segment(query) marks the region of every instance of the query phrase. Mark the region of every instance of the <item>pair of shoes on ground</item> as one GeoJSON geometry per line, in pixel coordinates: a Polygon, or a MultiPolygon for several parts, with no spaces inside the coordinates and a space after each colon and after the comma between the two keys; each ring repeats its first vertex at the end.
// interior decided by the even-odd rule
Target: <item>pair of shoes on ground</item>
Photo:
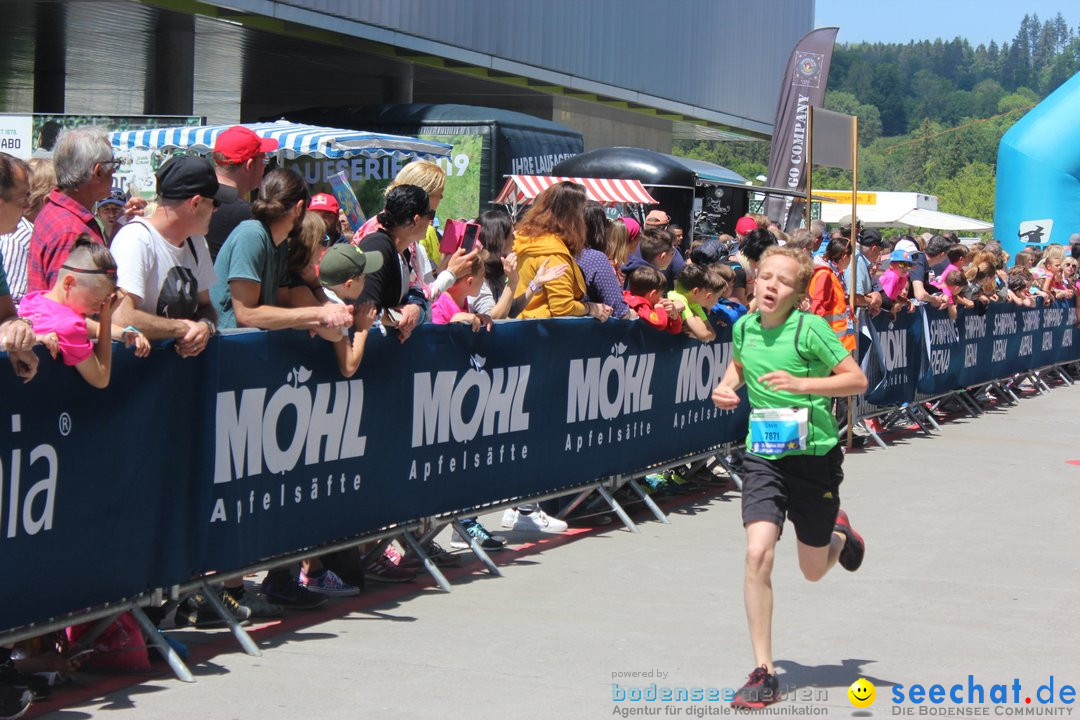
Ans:
{"type": "Polygon", "coordinates": [[[522,510],[518,508],[509,508],[504,511],[501,524],[503,528],[510,529],[517,532],[538,532],[555,534],[565,532],[569,526],[565,521],[551,517],[538,508],[530,511],[522,510]]]}
{"type": "MultiPolygon", "coordinates": [[[[461,520],[461,524],[471,538],[477,540],[481,548],[486,551],[499,551],[505,549],[507,541],[505,537],[492,534],[475,518],[461,520]]],[[[451,546],[455,548],[470,548],[469,539],[463,537],[455,530],[451,546]]]]}

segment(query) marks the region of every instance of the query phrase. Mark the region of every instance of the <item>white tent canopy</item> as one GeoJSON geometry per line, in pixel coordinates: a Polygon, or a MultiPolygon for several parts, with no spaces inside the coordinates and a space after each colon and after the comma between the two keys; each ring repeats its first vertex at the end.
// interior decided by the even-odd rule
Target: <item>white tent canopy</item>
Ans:
{"type": "MultiPolygon", "coordinates": [[[[914,192],[859,191],[857,199],[857,214],[864,227],[906,227],[965,232],[992,232],[993,224],[982,220],[938,211],[938,197],[914,192]]],[[[835,199],[836,203],[821,203],[821,219],[828,224],[837,224],[844,215],[849,215],[851,211],[851,191],[820,190],[815,188],[814,195],[835,199]]]]}

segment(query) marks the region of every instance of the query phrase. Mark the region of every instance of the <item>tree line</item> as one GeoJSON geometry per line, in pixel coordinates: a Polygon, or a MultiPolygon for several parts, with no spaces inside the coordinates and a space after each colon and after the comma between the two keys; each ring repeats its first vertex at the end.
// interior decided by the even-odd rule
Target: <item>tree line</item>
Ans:
{"type": "MultiPolygon", "coordinates": [[[[989,220],[993,219],[996,158],[1000,137],[1031,108],[1080,70],[1080,35],[1060,15],[1042,22],[1036,14],[1025,15],[1012,42],[972,45],[965,39],[836,45],[831,62],[825,108],[859,116],[859,187],[870,190],[918,191],[939,196],[939,210],[989,220]]],[[[769,142],[731,142],[677,141],[674,153],[723,165],[750,179],[767,173],[769,142]]],[[[813,186],[821,188],[850,188],[850,172],[818,167],[813,174],[813,186]]]]}

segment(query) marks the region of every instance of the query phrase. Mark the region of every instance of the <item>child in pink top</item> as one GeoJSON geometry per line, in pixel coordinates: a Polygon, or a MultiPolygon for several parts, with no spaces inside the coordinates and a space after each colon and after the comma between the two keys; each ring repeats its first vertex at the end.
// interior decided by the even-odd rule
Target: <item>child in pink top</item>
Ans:
{"type": "Polygon", "coordinates": [[[432,305],[432,322],[436,324],[447,324],[453,322],[470,324],[475,332],[483,327],[490,331],[494,324],[489,316],[471,312],[468,303],[468,297],[476,295],[484,281],[485,262],[487,257],[487,252],[481,249],[469,266],[469,275],[460,278],[445,292],[440,295],[432,305]]]}
{"type": "Polygon", "coordinates": [[[62,264],[56,281],[51,290],[26,294],[19,305],[20,316],[29,319],[38,335],[54,334],[59,353],[64,363],[75,367],[87,382],[97,388],[104,388],[109,384],[111,369],[111,337],[107,336],[95,346],[91,343],[87,317],[96,313],[100,320],[92,325],[96,328],[112,329],[109,334],[136,346],[136,354],[144,358],[150,351],[149,341],[138,331],[126,331],[111,323],[112,308],[116,300],[116,264],[107,248],[85,236],[77,240],[69,256],[62,264]]]}
{"type": "Polygon", "coordinates": [[[908,278],[913,262],[910,252],[903,250],[894,250],[889,257],[889,268],[883,273],[879,279],[884,292],[891,300],[896,301],[907,287],[908,278]]]}

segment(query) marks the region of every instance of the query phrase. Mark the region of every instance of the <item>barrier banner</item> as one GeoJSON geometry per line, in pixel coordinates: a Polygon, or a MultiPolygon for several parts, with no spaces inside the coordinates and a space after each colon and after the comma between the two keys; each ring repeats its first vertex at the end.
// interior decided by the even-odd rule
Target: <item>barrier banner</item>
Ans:
{"type": "Polygon", "coordinates": [[[862,359],[862,366],[868,380],[868,390],[865,397],[868,402],[880,406],[897,405],[913,400],[921,367],[924,363],[925,345],[922,341],[924,317],[920,312],[909,313],[900,312],[894,320],[889,313],[883,313],[862,322],[860,344],[864,338],[869,338],[869,347],[862,359]]]}
{"type": "MultiPolygon", "coordinates": [[[[718,412],[709,399],[731,356],[730,332],[723,328],[713,344],[665,334],[637,322],[564,319],[499,323],[490,334],[459,325],[420,327],[406,343],[373,333],[360,370],[351,380],[340,377],[330,344],[294,331],[222,333],[197,358],[181,359],[166,342],[144,360],[115,345],[111,384],[95,391],[71,368],[44,355],[37,378],[25,385],[0,373],[4,389],[0,459],[0,561],[11,579],[0,590],[0,631],[187,581],[202,572],[238,570],[271,557],[366,534],[393,524],[579,486],[598,478],[627,473],[746,437],[746,402],[734,412],[718,412]]],[[[910,402],[916,391],[944,391],[1080,357],[1075,340],[1076,311],[1069,302],[1031,310],[992,306],[984,316],[962,314],[950,336],[939,312],[879,316],[863,326],[875,342],[866,355],[873,403],[910,402]]]]}
{"type": "Polygon", "coordinates": [[[183,360],[171,349],[155,349],[147,360],[135,358],[131,351],[114,344],[111,385],[105,390],[93,389],[72,369],[42,353],[38,374],[28,385],[16,380],[5,358],[0,366],[4,410],[0,416],[0,560],[8,577],[0,586],[0,630],[122,598],[189,578],[193,571],[190,561],[191,535],[197,517],[192,494],[201,470],[192,437],[203,423],[196,411],[204,363],[183,360]]]}
{"type": "Polygon", "coordinates": [[[730,358],[730,331],[710,345],[658,332],[641,324],[584,320],[498,323],[492,333],[475,333],[461,325],[425,326],[405,343],[373,334],[358,375],[343,381],[327,343],[293,332],[251,333],[224,337],[218,345],[217,392],[206,412],[216,425],[214,445],[201,454],[204,460],[200,555],[205,569],[231,570],[264,558],[421,517],[564,488],[640,468],[744,437],[747,411],[720,413],[709,399],[730,358]]]}

